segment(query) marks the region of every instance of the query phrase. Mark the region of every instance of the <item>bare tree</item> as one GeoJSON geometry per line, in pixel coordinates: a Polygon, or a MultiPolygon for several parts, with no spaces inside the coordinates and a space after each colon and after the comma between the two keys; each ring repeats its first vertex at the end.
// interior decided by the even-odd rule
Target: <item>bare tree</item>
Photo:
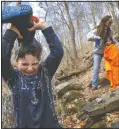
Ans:
{"type": "Polygon", "coordinates": [[[68,18],[69,29],[70,31],[71,39],[73,50],[72,49],[73,53],[73,57],[74,59],[78,57],[77,54],[76,48],[75,37],[75,31],[73,23],[69,12],[69,7],[67,2],[64,2],[65,10],[66,10],[66,14],[68,18]]]}
{"type": "Polygon", "coordinates": [[[74,11],[75,9],[74,14],[76,21],[76,25],[75,30],[78,30],[76,31],[77,35],[77,42],[80,47],[81,52],[82,56],[84,56],[83,45],[82,46],[83,41],[82,34],[83,36],[82,32],[81,23],[83,21],[84,17],[84,12],[81,7],[81,3],[78,3],[78,2],[74,5],[72,6],[75,6],[74,11]]]}
{"type": "Polygon", "coordinates": [[[117,2],[118,10],[119,8],[119,2],[117,2]]]}
{"type": "Polygon", "coordinates": [[[114,3],[113,2],[109,2],[110,6],[110,8],[112,15],[114,23],[114,27],[116,34],[116,36],[119,36],[119,23],[117,17],[115,13],[114,3]]]}
{"type": "Polygon", "coordinates": [[[91,2],[89,4],[92,17],[94,26],[96,26],[95,11],[95,7],[94,9],[95,4],[94,6],[95,3],[91,2]]]}

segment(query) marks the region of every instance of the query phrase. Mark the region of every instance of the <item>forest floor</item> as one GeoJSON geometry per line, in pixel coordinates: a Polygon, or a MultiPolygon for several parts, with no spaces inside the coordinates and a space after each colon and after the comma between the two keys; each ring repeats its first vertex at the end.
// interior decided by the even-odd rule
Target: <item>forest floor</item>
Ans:
{"type": "MultiPolygon", "coordinates": [[[[99,74],[100,82],[99,86],[101,86],[96,90],[92,90],[92,87],[91,89],[90,84],[92,76],[92,72],[93,68],[92,66],[79,74],[74,75],[68,78],[66,78],[60,81],[60,84],[68,81],[68,82],[72,81],[80,85],[83,89],[82,91],[81,91],[86,101],[87,102],[91,101],[97,98],[100,98],[104,93],[109,92],[109,85],[110,85],[108,80],[106,79],[105,78],[104,60],[103,59],[101,66],[100,72],[99,74]]],[[[94,128],[107,127],[111,127],[111,124],[117,122],[119,122],[119,110],[114,110],[114,111],[107,113],[101,118],[104,118],[100,120],[92,127],[94,128]]],[[[82,121],[78,118],[77,117],[77,113],[70,113],[69,115],[65,115],[64,119],[62,123],[63,127],[70,128],[83,128],[87,124],[86,121],[82,121]]],[[[87,63],[91,62],[90,63],[92,62],[92,58],[89,58],[93,55],[90,52],[89,54],[84,57],[76,61],[81,65],[77,65],[77,67],[69,70],[68,68],[69,67],[62,69],[62,70],[64,74],[63,76],[69,75],[68,72],[69,71],[69,73],[72,73],[81,69],[81,66],[90,65],[87,63]],[[84,59],[90,59],[88,60],[87,60],[84,59]],[[87,58],[86,56],[87,56],[89,57],[87,58]],[[84,61],[83,63],[83,60],[86,60],[84,61]]],[[[58,72],[56,75],[56,77],[62,76],[61,72],[58,72]]],[[[72,106],[69,103],[70,107],[72,106]]]]}

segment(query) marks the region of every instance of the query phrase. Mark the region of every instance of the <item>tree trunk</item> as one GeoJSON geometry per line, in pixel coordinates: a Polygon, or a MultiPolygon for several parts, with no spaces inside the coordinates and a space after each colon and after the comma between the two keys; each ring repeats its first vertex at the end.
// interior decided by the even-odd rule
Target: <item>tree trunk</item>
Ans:
{"type": "Polygon", "coordinates": [[[119,24],[115,13],[114,6],[112,2],[110,2],[111,10],[111,11],[113,18],[114,26],[116,34],[116,36],[119,36],[119,24]]]}
{"type": "Polygon", "coordinates": [[[118,8],[119,10],[119,2],[117,2],[118,8]]]}
{"type": "Polygon", "coordinates": [[[82,56],[84,56],[84,52],[82,42],[83,42],[82,39],[82,33],[80,27],[79,16],[77,14],[77,23],[78,35],[78,41],[82,52],[82,56]]]}
{"type": "Polygon", "coordinates": [[[95,12],[94,3],[92,2],[90,2],[90,6],[91,12],[92,17],[94,26],[96,26],[96,25],[95,12]]]}
{"type": "Polygon", "coordinates": [[[73,50],[73,57],[74,59],[78,57],[76,49],[75,36],[75,31],[74,26],[72,20],[70,16],[69,9],[67,2],[64,2],[66,13],[68,18],[69,26],[70,33],[71,37],[71,41],[73,49],[72,52],[73,50]]]}
{"type": "Polygon", "coordinates": [[[86,9],[84,6],[83,10],[84,14],[84,19],[87,25],[88,33],[91,29],[88,21],[87,14],[85,11],[86,9]]]}

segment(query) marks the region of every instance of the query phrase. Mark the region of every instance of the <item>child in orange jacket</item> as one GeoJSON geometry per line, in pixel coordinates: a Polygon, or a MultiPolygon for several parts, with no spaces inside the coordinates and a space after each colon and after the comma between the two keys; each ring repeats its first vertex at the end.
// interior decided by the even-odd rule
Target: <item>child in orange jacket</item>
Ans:
{"type": "Polygon", "coordinates": [[[113,89],[117,88],[119,85],[119,49],[117,45],[116,47],[115,43],[114,45],[112,39],[108,39],[107,43],[105,44],[107,45],[105,49],[104,50],[105,67],[106,71],[106,76],[105,74],[106,78],[110,81],[110,88],[113,89]]]}

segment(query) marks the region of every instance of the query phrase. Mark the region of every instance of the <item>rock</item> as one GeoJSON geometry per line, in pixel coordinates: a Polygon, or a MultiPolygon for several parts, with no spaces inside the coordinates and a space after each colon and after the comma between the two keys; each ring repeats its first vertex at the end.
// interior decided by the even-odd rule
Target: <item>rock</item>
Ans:
{"type": "Polygon", "coordinates": [[[93,126],[94,121],[90,118],[88,118],[88,120],[85,126],[85,128],[91,128],[92,124],[93,126]]]}
{"type": "Polygon", "coordinates": [[[63,95],[62,99],[64,103],[68,103],[83,96],[80,92],[81,91],[74,90],[70,90],[72,91],[67,92],[63,95]]]}
{"type": "Polygon", "coordinates": [[[83,107],[86,103],[85,99],[83,98],[79,99],[78,98],[76,102],[75,100],[73,101],[72,101],[75,106],[75,110],[77,114],[77,118],[81,118],[79,117],[84,114],[84,111],[82,109],[83,107]]]}
{"type": "Polygon", "coordinates": [[[82,90],[82,86],[81,88],[80,84],[78,84],[70,82],[66,82],[61,84],[57,86],[56,85],[55,91],[58,95],[58,96],[60,99],[63,95],[64,94],[69,91],[72,90],[82,90]]]}
{"type": "Polygon", "coordinates": [[[61,82],[60,81],[56,79],[55,82],[55,86],[59,85],[61,82]]]}
{"type": "Polygon", "coordinates": [[[61,84],[57,86],[56,85],[55,91],[58,95],[58,97],[62,97],[63,94],[72,89],[70,88],[72,87],[70,87],[68,82],[64,82],[66,83],[61,84]]]}
{"type": "Polygon", "coordinates": [[[105,128],[106,126],[106,121],[104,120],[101,121],[96,123],[91,126],[91,128],[105,128]]]}
{"type": "Polygon", "coordinates": [[[111,124],[111,128],[119,128],[119,121],[111,124]]]}
{"type": "Polygon", "coordinates": [[[81,99],[77,102],[80,102],[77,104],[78,110],[80,112],[82,108],[86,103],[87,102],[83,99],[81,99]]]}
{"type": "Polygon", "coordinates": [[[83,118],[81,118],[83,115],[85,120],[86,116],[87,118],[87,114],[84,114],[84,112],[85,111],[81,110],[77,112],[77,118],[83,120],[83,118]],[[85,116],[84,116],[84,115],[85,115],[85,116]]]}
{"type": "Polygon", "coordinates": [[[83,108],[84,111],[88,113],[89,116],[95,116],[103,114],[111,111],[115,109],[119,108],[119,87],[117,88],[112,92],[108,92],[102,95],[101,98],[103,98],[104,101],[100,103],[97,103],[96,100],[93,100],[93,101],[86,104],[83,108]]]}

